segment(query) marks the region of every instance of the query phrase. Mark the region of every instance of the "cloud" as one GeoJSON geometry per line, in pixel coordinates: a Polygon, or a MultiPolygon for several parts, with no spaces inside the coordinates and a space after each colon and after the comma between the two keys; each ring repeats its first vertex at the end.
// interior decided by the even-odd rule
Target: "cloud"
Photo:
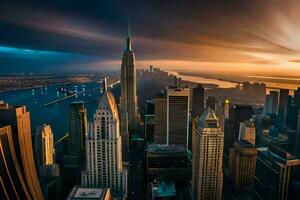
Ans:
{"type": "MultiPolygon", "coordinates": [[[[153,64],[172,70],[187,70],[232,73],[280,73],[298,73],[300,66],[297,61],[300,54],[300,30],[299,13],[300,5],[298,1],[290,0],[286,1],[274,0],[265,1],[255,0],[226,1],[222,0],[205,0],[188,3],[184,1],[152,1],[144,0],[127,2],[115,0],[98,3],[92,0],[88,4],[78,0],[71,4],[62,2],[45,0],[45,3],[33,3],[13,5],[8,4],[2,6],[0,22],[0,41],[4,46],[45,51],[64,52],[72,54],[72,61],[61,57],[55,64],[61,68],[68,63],[66,69],[83,70],[96,70],[104,68],[111,68],[116,69],[120,67],[121,56],[125,41],[127,16],[129,17],[132,25],[132,39],[138,65],[143,67],[153,64]]],[[[2,57],[6,56],[6,67],[9,62],[9,54],[0,51],[2,57]]],[[[24,54],[22,59],[30,59],[30,55],[24,54]]]]}

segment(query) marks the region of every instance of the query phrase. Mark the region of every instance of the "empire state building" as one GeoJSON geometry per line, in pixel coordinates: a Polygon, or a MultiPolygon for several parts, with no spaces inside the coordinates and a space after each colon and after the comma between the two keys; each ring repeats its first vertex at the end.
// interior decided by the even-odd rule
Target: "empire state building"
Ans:
{"type": "Polygon", "coordinates": [[[121,114],[124,117],[121,117],[121,122],[123,127],[121,127],[122,131],[123,131],[129,127],[129,129],[133,128],[136,126],[138,113],[137,107],[136,84],[136,75],[135,56],[133,51],[131,47],[131,43],[130,30],[128,26],[128,31],[125,51],[124,51],[122,60],[121,73],[121,98],[120,100],[121,114]]]}

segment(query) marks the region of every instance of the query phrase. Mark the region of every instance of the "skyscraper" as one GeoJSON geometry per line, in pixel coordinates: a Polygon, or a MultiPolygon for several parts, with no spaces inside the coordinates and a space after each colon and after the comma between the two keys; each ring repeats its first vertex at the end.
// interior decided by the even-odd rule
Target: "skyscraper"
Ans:
{"type": "Polygon", "coordinates": [[[13,137],[11,127],[10,125],[6,126],[0,125],[0,152],[1,150],[0,157],[0,175],[1,179],[0,190],[0,199],[30,199],[31,197],[30,191],[27,182],[26,184],[26,179],[22,174],[19,169],[20,167],[19,163],[23,163],[21,161],[15,162],[13,161],[17,160],[17,156],[15,151],[13,137]]]}
{"type": "Polygon", "coordinates": [[[166,140],[167,144],[178,144],[185,145],[187,148],[188,143],[189,125],[189,101],[190,92],[189,88],[169,88],[167,91],[167,127],[166,140]]]}
{"type": "Polygon", "coordinates": [[[155,117],[154,122],[155,120],[154,131],[154,143],[157,144],[166,144],[167,142],[166,131],[167,133],[167,97],[165,96],[160,96],[155,98],[155,107],[154,105],[155,111],[155,117]]]}
{"type": "Polygon", "coordinates": [[[287,110],[288,104],[288,100],[289,90],[287,89],[280,89],[279,103],[278,112],[278,119],[280,120],[278,120],[280,124],[284,125],[286,124],[287,110]]]}
{"type": "Polygon", "coordinates": [[[54,164],[55,160],[55,155],[54,140],[52,130],[50,126],[45,124],[44,125],[37,127],[35,139],[35,155],[37,163],[39,166],[46,165],[50,165],[54,164]]]}
{"type": "Polygon", "coordinates": [[[192,105],[192,113],[191,111],[192,118],[196,118],[196,116],[201,116],[203,114],[204,110],[204,89],[202,85],[200,84],[196,86],[198,87],[192,88],[192,99],[191,97],[192,105]]]}
{"type": "MultiPolygon", "coordinates": [[[[22,189],[27,188],[26,196],[30,196],[30,198],[36,200],[40,200],[44,199],[40,184],[38,179],[33,153],[32,142],[31,138],[30,115],[27,111],[25,106],[12,106],[7,104],[3,102],[0,102],[0,123],[6,125],[10,125],[11,129],[11,135],[10,130],[6,130],[7,139],[3,140],[5,141],[7,146],[7,140],[8,138],[8,144],[9,149],[3,149],[4,146],[0,147],[3,155],[5,153],[10,153],[6,156],[10,157],[12,156],[16,158],[11,162],[5,164],[5,158],[4,160],[4,164],[1,164],[1,170],[5,168],[7,172],[13,174],[13,167],[17,170],[17,174],[14,174],[20,178],[22,176],[24,181],[21,183],[22,189]],[[10,172],[7,171],[11,167],[12,167],[12,171],[10,172]],[[14,166],[8,166],[7,164],[13,164],[14,166]],[[7,150],[8,152],[3,152],[7,150]]],[[[7,192],[6,184],[12,184],[7,182],[6,181],[14,181],[10,179],[5,179],[5,183],[4,182],[6,192],[7,192]]],[[[5,192],[0,192],[0,194],[6,193],[5,192]]],[[[2,146],[2,137],[1,139],[1,144],[2,146]]]]}
{"type": "Polygon", "coordinates": [[[268,93],[265,97],[264,108],[263,109],[263,113],[264,115],[268,114],[269,110],[269,100],[270,96],[268,93]]]}
{"type": "Polygon", "coordinates": [[[223,149],[224,135],[219,126],[218,118],[216,116],[212,108],[208,108],[204,113],[197,121],[198,125],[196,130],[195,137],[194,149],[192,161],[192,188],[196,196],[196,199],[201,200],[205,199],[206,200],[220,200],[222,195],[223,177],[222,165],[223,153],[223,149]]]}
{"type": "Polygon", "coordinates": [[[267,113],[277,114],[278,110],[279,100],[279,96],[278,91],[270,91],[268,100],[269,100],[268,106],[268,110],[267,113]]]}
{"type": "Polygon", "coordinates": [[[191,90],[192,91],[192,95],[191,102],[192,102],[191,107],[192,126],[190,142],[189,147],[190,149],[190,144],[193,152],[194,143],[195,139],[195,135],[194,134],[197,127],[196,121],[197,117],[202,115],[204,111],[204,89],[202,85],[200,83],[199,85],[191,90]]]}
{"type": "Polygon", "coordinates": [[[87,187],[107,187],[111,189],[113,196],[126,195],[127,193],[127,170],[123,167],[122,158],[122,140],[120,130],[119,117],[117,105],[113,94],[107,90],[106,85],[104,80],[103,88],[104,92],[101,97],[96,111],[93,117],[93,122],[89,124],[89,133],[86,145],[86,155],[87,159],[86,166],[86,171],[82,172],[82,186],[87,187]]]}
{"type": "MultiPolygon", "coordinates": [[[[121,90],[120,109],[122,113],[127,113],[128,125],[129,128],[134,128],[136,125],[138,117],[137,101],[136,90],[136,75],[135,56],[133,51],[131,47],[131,41],[130,30],[128,26],[128,31],[125,50],[123,54],[121,70],[121,90]]],[[[121,122],[122,124],[126,125],[126,122],[121,122]]]]}
{"type": "Polygon", "coordinates": [[[299,86],[295,92],[294,90],[294,102],[298,109],[300,109],[300,88],[299,86]]]}
{"type": "Polygon", "coordinates": [[[84,167],[85,159],[85,142],[87,135],[87,111],[85,107],[84,108],[84,104],[83,100],[78,102],[72,102],[70,106],[69,115],[69,133],[70,135],[68,153],[70,155],[75,156],[76,160],[77,168],[79,171],[84,167]]]}
{"type": "Polygon", "coordinates": [[[224,105],[223,109],[224,115],[224,120],[229,119],[230,104],[230,100],[227,98],[226,98],[223,104],[224,105]]]}
{"type": "Polygon", "coordinates": [[[239,141],[234,143],[234,147],[230,149],[230,156],[229,167],[230,175],[234,184],[234,187],[236,191],[240,191],[247,188],[252,187],[253,189],[254,183],[255,172],[256,166],[256,158],[257,150],[253,144],[245,140],[241,140],[239,141]]]}
{"type": "Polygon", "coordinates": [[[241,122],[240,125],[238,140],[245,140],[255,145],[256,137],[256,133],[254,121],[251,119],[249,120],[244,121],[246,122],[241,122]]]}
{"type": "Polygon", "coordinates": [[[62,199],[62,179],[60,175],[60,170],[59,166],[55,161],[55,156],[54,139],[51,127],[52,126],[44,124],[37,127],[36,131],[35,140],[35,155],[37,166],[39,170],[40,174],[40,178],[41,184],[45,198],[46,199],[62,199]]]}
{"type": "Polygon", "coordinates": [[[297,126],[296,135],[296,139],[294,149],[294,153],[295,155],[299,160],[300,156],[300,110],[298,113],[297,126]]]}
{"type": "Polygon", "coordinates": [[[215,111],[216,111],[216,98],[213,96],[208,96],[208,98],[206,100],[206,108],[210,107],[212,109],[215,111]]]}
{"type": "Polygon", "coordinates": [[[289,197],[289,193],[290,185],[294,180],[296,173],[299,169],[300,165],[300,160],[295,158],[290,154],[272,145],[269,145],[269,148],[264,147],[262,148],[258,148],[256,165],[255,188],[256,193],[257,197],[254,199],[274,199],[283,200],[294,199],[293,197],[289,197]]]}

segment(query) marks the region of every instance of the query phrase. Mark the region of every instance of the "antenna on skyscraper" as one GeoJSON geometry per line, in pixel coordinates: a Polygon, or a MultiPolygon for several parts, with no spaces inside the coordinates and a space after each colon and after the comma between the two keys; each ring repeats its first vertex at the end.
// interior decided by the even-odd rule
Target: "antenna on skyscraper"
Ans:
{"type": "Polygon", "coordinates": [[[107,83],[106,76],[103,80],[102,86],[103,88],[103,92],[106,92],[107,90],[107,83]]]}
{"type": "Polygon", "coordinates": [[[128,17],[127,33],[126,48],[126,50],[131,50],[131,37],[130,26],[130,22],[128,17]]]}

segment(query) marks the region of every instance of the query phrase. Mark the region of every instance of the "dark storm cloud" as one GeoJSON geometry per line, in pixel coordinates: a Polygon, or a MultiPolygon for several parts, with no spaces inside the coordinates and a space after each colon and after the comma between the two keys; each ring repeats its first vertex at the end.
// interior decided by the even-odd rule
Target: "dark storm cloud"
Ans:
{"type": "MultiPolygon", "coordinates": [[[[282,70],[281,66],[288,67],[296,63],[289,60],[296,60],[299,55],[300,46],[298,37],[300,30],[296,29],[299,24],[298,20],[300,16],[299,11],[300,5],[297,1],[291,0],[286,1],[274,0],[263,1],[259,0],[196,0],[192,1],[172,0],[157,1],[143,0],[124,1],[120,0],[83,1],[75,0],[50,0],[32,1],[9,1],[1,4],[0,25],[0,44],[5,47],[13,47],[54,51],[73,54],[74,58],[68,62],[69,69],[75,70],[80,69],[93,70],[119,67],[121,55],[124,45],[127,20],[130,19],[133,34],[133,46],[136,52],[137,61],[140,66],[144,66],[154,63],[174,70],[179,64],[189,70],[197,70],[199,66],[215,66],[216,70],[233,70],[239,67],[247,67],[241,70],[246,72],[248,67],[252,65],[258,70],[276,65],[275,69],[282,70]]],[[[66,65],[67,59],[57,58],[53,64],[52,71],[66,65]]],[[[21,69],[23,60],[17,63],[15,59],[11,66],[15,66],[15,70],[21,69]]],[[[42,62],[34,63],[34,60],[27,59],[35,66],[35,71],[42,62]]],[[[9,65],[9,58],[6,57],[1,67],[9,65]]],[[[298,68],[291,66],[293,70],[298,68]]]]}

